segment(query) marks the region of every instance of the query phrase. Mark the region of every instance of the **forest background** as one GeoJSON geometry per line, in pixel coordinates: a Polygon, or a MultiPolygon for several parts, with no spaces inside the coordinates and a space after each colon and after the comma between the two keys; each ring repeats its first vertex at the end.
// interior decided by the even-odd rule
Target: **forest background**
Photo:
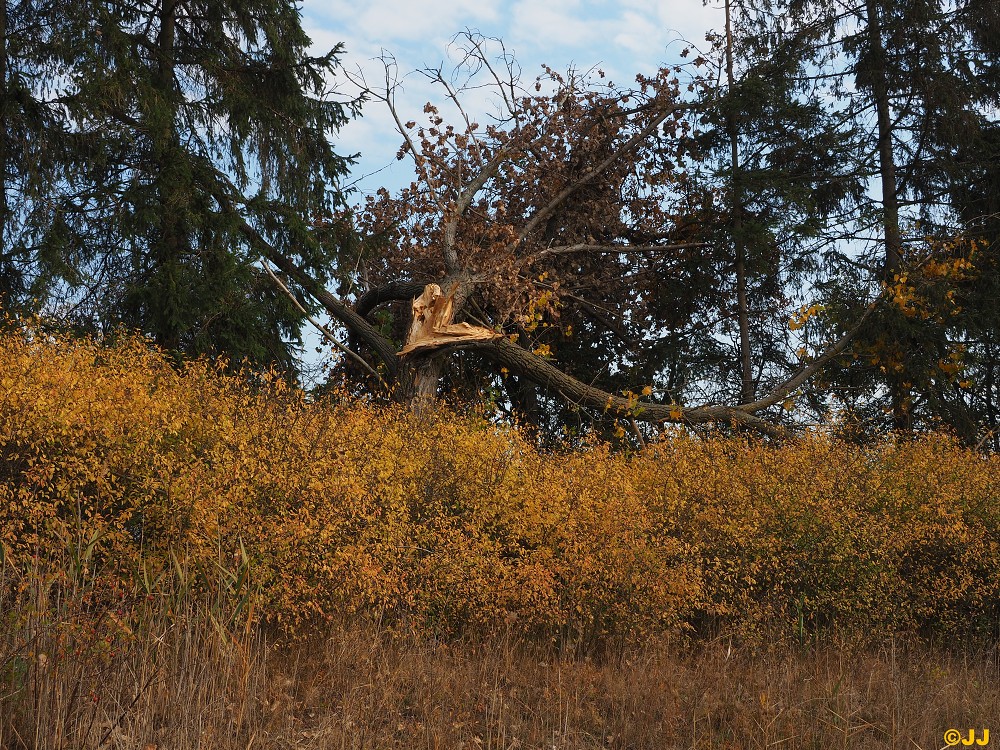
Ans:
{"type": "MultiPolygon", "coordinates": [[[[992,234],[996,83],[992,7],[987,3],[912,2],[888,8],[819,3],[724,6],[724,30],[679,53],[687,62],[658,69],[625,88],[599,70],[546,71],[527,81],[502,43],[469,31],[454,39],[455,68],[423,71],[440,98],[419,115],[398,108],[398,67],[387,57],[382,75],[339,67],[339,48],[313,58],[294,5],[186,11],[184,4],[62,14],[55,5],[14,4],[4,20],[5,139],[0,159],[4,173],[4,308],[106,336],[133,329],[178,355],[227,357],[234,366],[277,366],[294,379],[305,310],[328,313],[343,360],[330,379],[354,390],[414,403],[447,393],[464,402],[485,400],[549,438],[569,430],[622,431],[621,423],[737,423],[765,431],[833,420],[859,437],[888,429],[948,427],[971,445],[988,445],[996,427],[992,234]],[[345,185],[349,164],[330,141],[363,101],[389,110],[415,171],[413,184],[352,209],[345,185]],[[433,281],[452,299],[451,317],[502,335],[478,342],[461,341],[402,357],[411,300],[433,281]],[[344,101],[330,89],[337,76],[353,83],[359,98],[344,101]]],[[[638,426],[630,432],[641,442],[656,430],[638,426]]]]}

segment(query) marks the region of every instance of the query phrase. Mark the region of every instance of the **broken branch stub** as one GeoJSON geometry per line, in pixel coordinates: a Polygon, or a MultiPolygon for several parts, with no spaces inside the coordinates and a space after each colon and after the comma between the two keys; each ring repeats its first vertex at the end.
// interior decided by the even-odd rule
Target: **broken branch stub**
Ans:
{"type": "Polygon", "coordinates": [[[400,356],[444,346],[477,341],[488,341],[498,338],[502,335],[488,328],[464,323],[452,324],[454,290],[446,295],[437,284],[432,283],[427,285],[421,295],[412,301],[412,321],[405,345],[399,353],[400,356]]]}

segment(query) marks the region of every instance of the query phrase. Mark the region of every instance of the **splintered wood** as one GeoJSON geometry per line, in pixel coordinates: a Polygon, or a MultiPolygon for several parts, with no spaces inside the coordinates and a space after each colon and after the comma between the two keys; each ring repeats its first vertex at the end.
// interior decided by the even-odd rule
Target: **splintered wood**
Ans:
{"type": "Polygon", "coordinates": [[[437,284],[432,284],[426,286],[421,296],[415,299],[412,304],[413,317],[405,345],[399,353],[399,356],[452,344],[474,341],[482,341],[496,339],[502,335],[487,328],[464,323],[452,324],[454,292],[445,295],[437,284]]]}

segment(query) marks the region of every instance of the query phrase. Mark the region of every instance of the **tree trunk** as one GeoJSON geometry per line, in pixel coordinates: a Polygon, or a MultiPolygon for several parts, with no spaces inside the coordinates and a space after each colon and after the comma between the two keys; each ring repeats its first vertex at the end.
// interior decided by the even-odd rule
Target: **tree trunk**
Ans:
{"type": "MultiPolygon", "coordinates": [[[[6,0],[0,0],[0,122],[7,123],[9,112],[8,77],[7,8],[6,0]]],[[[8,172],[7,132],[0,135],[0,177],[2,177],[2,190],[0,190],[0,257],[7,254],[7,239],[9,232],[9,207],[7,198],[8,172]]],[[[7,302],[0,297],[0,304],[7,302]]],[[[0,290],[1,296],[7,290],[0,290]]]]}
{"type": "Polygon", "coordinates": [[[406,343],[400,354],[400,366],[397,374],[396,399],[417,413],[425,411],[436,401],[438,388],[447,355],[440,350],[454,343],[493,339],[499,336],[495,332],[465,323],[453,324],[454,316],[463,306],[475,287],[470,278],[460,276],[443,279],[444,290],[436,284],[427,285],[420,296],[413,301],[411,309],[413,315],[406,343]]]}
{"type": "Polygon", "coordinates": [[[879,164],[883,207],[883,222],[885,249],[883,270],[885,281],[891,282],[900,269],[902,260],[902,247],[896,174],[892,138],[893,133],[888,86],[887,64],[878,5],[878,0],[866,0],[867,20],[867,31],[872,65],[871,76],[871,87],[877,114],[879,164]]]}
{"type": "Polygon", "coordinates": [[[164,0],[159,13],[160,27],[157,40],[157,66],[154,77],[154,85],[166,110],[160,116],[164,124],[153,134],[153,156],[156,166],[156,195],[159,230],[151,248],[153,283],[151,291],[154,295],[145,303],[157,344],[169,350],[180,349],[183,315],[181,293],[184,282],[182,268],[187,240],[186,226],[182,215],[186,201],[183,188],[183,177],[178,158],[180,148],[176,125],[177,108],[174,87],[176,24],[177,0],[164,0]]]}
{"type": "MultiPolygon", "coordinates": [[[[883,39],[878,0],[866,0],[867,31],[871,64],[871,88],[876,107],[877,117],[879,164],[883,210],[883,233],[885,248],[883,275],[885,283],[892,283],[902,268],[902,249],[896,171],[892,141],[893,131],[888,84],[887,63],[883,39]]],[[[893,426],[895,430],[907,432],[912,431],[912,416],[910,408],[910,392],[890,374],[889,381],[893,426]]]]}
{"type": "Polygon", "coordinates": [[[395,400],[406,405],[410,411],[419,414],[428,411],[437,401],[439,384],[441,379],[447,354],[439,352],[422,352],[412,354],[402,360],[398,371],[394,395],[395,400]]]}
{"type": "MultiPolygon", "coordinates": [[[[754,389],[752,368],[747,285],[747,255],[745,237],[743,229],[743,212],[739,150],[739,125],[731,99],[727,107],[726,121],[731,150],[732,234],[735,252],[735,268],[738,312],[740,375],[741,388],[740,403],[751,403],[754,399],[754,389]]],[[[733,54],[733,39],[730,0],[726,0],[725,5],[727,82],[730,98],[733,93],[735,81],[733,54]]]]}

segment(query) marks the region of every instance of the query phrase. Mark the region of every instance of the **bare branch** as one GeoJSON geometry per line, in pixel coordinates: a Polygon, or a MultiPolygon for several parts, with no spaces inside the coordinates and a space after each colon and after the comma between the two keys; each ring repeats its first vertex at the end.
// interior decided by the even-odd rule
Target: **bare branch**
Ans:
{"type": "Polygon", "coordinates": [[[353,83],[377,99],[385,103],[395,123],[397,130],[406,142],[410,153],[428,188],[430,194],[440,210],[444,213],[445,209],[442,197],[441,188],[427,167],[428,158],[420,150],[400,118],[394,100],[395,91],[400,85],[398,80],[390,72],[390,68],[396,64],[394,57],[384,52],[381,58],[385,73],[384,94],[380,91],[376,91],[368,86],[363,74],[359,72],[357,79],[345,70],[344,75],[353,83]]]}
{"type": "Polygon", "coordinates": [[[824,350],[821,355],[771,392],[768,396],[752,403],[733,406],[712,404],[690,407],[642,402],[616,395],[590,385],[564,372],[545,359],[513,343],[507,338],[500,338],[493,341],[464,343],[446,348],[478,351],[498,365],[508,369],[546,389],[558,393],[567,401],[644,422],[689,424],[720,423],[735,423],[776,438],[787,438],[792,434],[788,429],[760,417],[757,413],[783,400],[847,347],[879,300],[872,303],[854,326],[824,350]]]}
{"type": "Polygon", "coordinates": [[[509,157],[512,152],[508,143],[501,146],[491,160],[485,165],[471,182],[462,189],[452,210],[445,213],[443,252],[446,267],[451,274],[459,273],[460,269],[455,243],[459,222],[475,196],[496,173],[503,161],[509,157]]]}
{"type": "Polygon", "coordinates": [[[467,38],[473,50],[465,50],[466,56],[464,62],[473,58],[488,71],[496,83],[503,99],[505,107],[512,118],[517,119],[519,114],[515,107],[517,96],[515,88],[518,84],[519,74],[514,71],[515,63],[500,39],[491,39],[499,44],[502,52],[500,58],[506,65],[508,69],[508,77],[503,80],[491,63],[483,45],[484,37],[467,29],[459,35],[467,38]]]}
{"type": "Polygon", "coordinates": [[[253,228],[244,223],[240,229],[262,256],[269,260],[283,272],[298,283],[324,307],[330,315],[345,325],[378,355],[388,369],[390,378],[394,378],[397,370],[396,351],[392,344],[372,327],[370,323],[347,305],[335,297],[306,272],[275,249],[253,228]]]}
{"type": "Polygon", "coordinates": [[[338,340],[332,332],[312,317],[286,285],[271,269],[267,259],[262,259],[262,265],[267,274],[303,315],[309,323],[313,325],[329,342],[353,360],[371,375],[377,379],[386,389],[390,388],[383,378],[359,355],[338,340]]]}
{"type": "Polygon", "coordinates": [[[435,82],[444,87],[447,97],[452,101],[466,125],[466,134],[476,146],[476,158],[481,168],[484,167],[483,160],[483,145],[475,133],[472,120],[469,117],[458,96],[458,91],[445,79],[441,67],[427,72],[428,76],[435,82]]]}

